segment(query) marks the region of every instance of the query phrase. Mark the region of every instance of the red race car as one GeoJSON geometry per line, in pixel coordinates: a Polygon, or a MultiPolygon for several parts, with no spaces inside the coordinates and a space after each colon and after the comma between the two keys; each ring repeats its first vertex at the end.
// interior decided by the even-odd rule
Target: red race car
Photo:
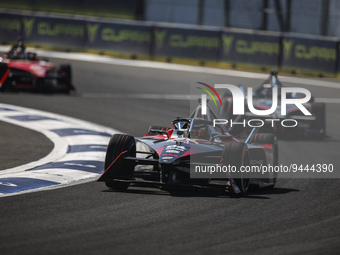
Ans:
{"type": "Polygon", "coordinates": [[[36,53],[26,52],[23,40],[18,40],[18,42],[12,47],[10,51],[4,54],[0,59],[0,91],[14,91],[25,90],[41,92],[61,92],[68,93],[72,90],[75,90],[71,80],[72,76],[71,71],[71,66],[67,64],[62,65],[58,68],[46,59],[42,58],[38,58],[36,53]]]}

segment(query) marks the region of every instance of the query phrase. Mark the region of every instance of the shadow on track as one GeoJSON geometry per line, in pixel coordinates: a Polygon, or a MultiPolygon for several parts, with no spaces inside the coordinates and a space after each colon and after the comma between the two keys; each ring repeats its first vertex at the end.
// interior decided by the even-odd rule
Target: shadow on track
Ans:
{"type": "Polygon", "coordinates": [[[322,142],[320,143],[333,142],[335,141],[340,142],[338,141],[333,139],[331,136],[327,135],[324,137],[320,137],[314,136],[316,137],[310,136],[279,136],[277,137],[278,141],[284,141],[293,142],[297,141],[310,142],[322,142]]]}
{"type": "Polygon", "coordinates": [[[278,188],[265,188],[261,189],[257,188],[250,188],[250,189],[246,196],[236,195],[230,191],[214,190],[208,190],[182,189],[178,190],[170,189],[163,190],[165,189],[149,188],[142,188],[138,186],[133,186],[125,191],[117,191],[109,189],[105,190],[102,190],[102,192],[108,192],[130,194],[148,195],[161,196],[184,197],[203,197],[224,198],[241,199],[239,198],[248,199],[272,199],[266,195],[281,195],[286,194],[292,192],[297,192],[301,191],[296,189],[278,188]]]}

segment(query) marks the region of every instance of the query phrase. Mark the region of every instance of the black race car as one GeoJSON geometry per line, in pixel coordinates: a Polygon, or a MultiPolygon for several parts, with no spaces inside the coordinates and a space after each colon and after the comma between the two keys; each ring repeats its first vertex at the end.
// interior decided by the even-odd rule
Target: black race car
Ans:
{"type": "MultiPolygon", "coordinates": [[[[281,115],[281,101],[280,103],[282,83],[278,79],[278,75],[276,71],[272,70],[268,78],[256,89],[254,95],[252,95],[254,108],[260,110],[266,110],[271,108],[273,103],[272,96],[272,88],[276,87],[278,91],[278,106],[273,114],[265,116],[254,115],[248,108],[247,99],[250,95],[246,95],[244,87],[239,84],[239,88],[244,91],[245,103],[245,115],[233,115],[233,98],[231,92],[227,90],[222,99],[222,105],[219,110],[219,115],[221,119],[225,119],[232,120],[236,123],[238,123],[252,119],[258,119],[267,120],[261,132],[267,132],[274,133],[278,136],[283,137],[292,136],[294,137],[299,136],[319,138],[323,139],[326,135],[326,110],[325,103],[316,103],[312,95],[310,101],[302,105],[313,115],[309,116],[304,115],[300,109],[293,104],[287,104],[286,109],[286,115],[281,115]],[[293,120],[289,126],[282,125],[282,120],[293,120]]],[[[233,126],[235,127],[228,127],[228,129],[232,134],[237,135],[244,130],[238,125],[233,126]]],[[[302,98],[306,95],[299,93],[289,93],[286,97],[291,99],[298,98],[302,98]]],[[[290,121],[286,121],[287,124],[290,121]]]]}
{"type": "Polygon", "coordinates": [[[105,161],[105,171],[97,181],[105,182],[107,187],[116,190],[126,190],[130,184],[140,184],[154,186],[164,189],[191,187],[189,188],[228,190],[237,194],[245,194],[251,184],[260,187],[273,187],[276,182],[276,174],[268,172],[264,174],[252,174],[243,170],[253,167],[258,169],[262,166],[278,166],[278,143],[275,134],[260,134],[255,127],[244,142],[240,141],[234,138],[222,124],[214,123],[217,118],[209,106],[207,106],[207,115],[201,115],[201,103],[189,118],[177,118],[172,121],[173,127],[151,126],[147,134],[143,137],[136,138],[125,134],[114,134],[108,144],[105,161]],[[225,168],[224,171],[210,173],[206,169],[216,170],[225,168]],[[232,171],[227,170],[228,166],[232,171]]]}

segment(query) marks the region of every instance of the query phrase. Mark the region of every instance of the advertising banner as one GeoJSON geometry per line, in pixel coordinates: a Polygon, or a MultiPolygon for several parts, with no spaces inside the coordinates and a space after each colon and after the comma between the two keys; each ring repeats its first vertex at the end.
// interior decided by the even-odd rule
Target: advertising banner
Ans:
{"type": "Polygon", "coordinates": [[[26,43],[38,46],[50,46],[64,48],[68,49],[77,48],[77,49],[82,48],[85,31],[84,23],[82,20],[48,16],[48,17],[33,15],[9,14],[1,13],[0,18],[0,41],[7,43],[13,43],[20,37],[24,39],[26,43]]]}
{"type": "Polygon", "coordinates": [[[146,56],[150,56],[151,38],[151,26],[133,24],[131,23],[124,23],[86,22],[86,27],[85,48],[98,50],[118,52],[129,54],[138,54],[146,56]]]}
{"type": "Polygon", "coordinates": [[[306,38],[286,35],[282,39],[282,68],[295,68],[327,72],[328,73],[336,73],[337,57],[337,51],[338,44],[337,40],[325,39],[306,38]]]}
{"type": "Polygon", "coordinates": [[[221,38],[222,43],[221,52],[221,60],[226,62],[233,63],[238,63],[271,66],[276,67],[279,65],[280,53],[280,35],[271,35],[256,33],[246,33],[227,31],[223,31],[221,38]]]}
{"type": "Polygon", "coordinates": [[[0,16],[0,42],[5,43],[11,43],[15,42],[18,37],[23,36],[22,32],[23,32],[22,26],[23,27],[22,21],[22,17],[19,15],[1,13],[0,16]]]}
{"type": "Polygon", "coordinates": [[[28,43],[36,45],[44,45],[65,48],[69,49],[76,48],[82,48],[85,31],[84,22],[81,20],[73,19],[69,19],[49,17],[27,16],[22,17],[23,28],[23,32],[25,40],[28,43]]]}
{"type": "Polygon", "coordinates": [[[204,30],[192,28],[175,28],[163,26],[156,26],[153,31],[154,39],[153,55],[156,57],[166,57],[171,58],[171,57],[200,60],[219,61],[219,50],[221,46],[220,41],[220,31],[216,29],[217,30],[204,30]]]}
{"type": "Polygon", "coordinates": [[[39,47],[43,46],[73,50],[94,50],[106,52],[114,52],[126,54],[147,56],[162,58],[175,58],[204,61],[224,62],[236,65],[240,64],[274,68],[297,69],[332,74],[340,74],[340,51],[338,38],[319,38],[289,34],[240,31],[230,29],[210,28],[199,28],[195,26],[182,26],[154,25],[144,22],[125,21],[127,22],[104,19],[83,18],[52,15],[44,16],[40,14],[25,14],[12,12],[8,13],[0,10],[0,42],[6,44],[12,44],[21,36],[27,44],[39,47]]]}
{"type": "Polygon", "coordinates": [[[338,51],[337,60],[337,75],[340,76],[340,42],[338,42],[337,45],[337,53],[338,51]]]}

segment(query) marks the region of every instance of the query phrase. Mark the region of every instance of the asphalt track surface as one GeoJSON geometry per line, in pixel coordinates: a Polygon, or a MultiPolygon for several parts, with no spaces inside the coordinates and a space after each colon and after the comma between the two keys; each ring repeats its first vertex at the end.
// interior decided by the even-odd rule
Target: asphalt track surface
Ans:
{"type": "Polygon", "coordinates": [[[3,170],[18,166],[18,164],[27,163],[38,160],[46,156],[53,148],[53,143],[41,133],[30,130],[11,124],[4,122],[0,122],[0,163],[0,170],[3,170]]]}
{"type": "MultiPolygon", "coordinates": [[[[209,193],[195,192],[184,192],[172,194],[157,189],[132,187],[126,192],[114,192],[107,189],[103,183],[92,182],[58,189],[0,198],[0,254],[275,254],[340,254],[340,179],[280,179],[274,189],[252,192],[246,197],[239,198],[225,194],[221,196],[209,193]]],[[[67,61],[72,63],[77,93],[70,95],[46,95],[27,93],[8,93],[0,95],[1,102],[52,112],[78,118],[114,128],[136,136],[144,135],[149,126],[154,124],[169,125],[173,117],[189,115],[189,101],[180,99],[146,99],[137,95],[154,94],[188,94],[190,81],[209,81],[257,86],[262,81],[253,79],[194,73],[73,61],[67,61]]],[[[340,123],[339,103],[327,104],[327,138],[323,141],[298,139],[280,141],[280,163],[332,163],[338,172],[340,167],[340,136],[338,130],[340,123]]],[[[6,124],[0,123],[1,130],[7,130],[9,149],[1,148],[2,158],[13,158],[18,165],[32,161],[47,154],[51,148],[48,140],[36,134],[20,147],[23,142],[23,132],[34,133],[20,128],[6,128],[6,124]],[[30,147],[32,152],[39,146],[39,153],[28,153],[25,158],[12,156],[25,154],[25,147],[30,147]]],[[[340,89],[303,86],[286,82],[286,86],[307,87],[316,98],[339,98],[340,89]]],[[[56,58],[57,63],[63,62],[56,58]]]]}

